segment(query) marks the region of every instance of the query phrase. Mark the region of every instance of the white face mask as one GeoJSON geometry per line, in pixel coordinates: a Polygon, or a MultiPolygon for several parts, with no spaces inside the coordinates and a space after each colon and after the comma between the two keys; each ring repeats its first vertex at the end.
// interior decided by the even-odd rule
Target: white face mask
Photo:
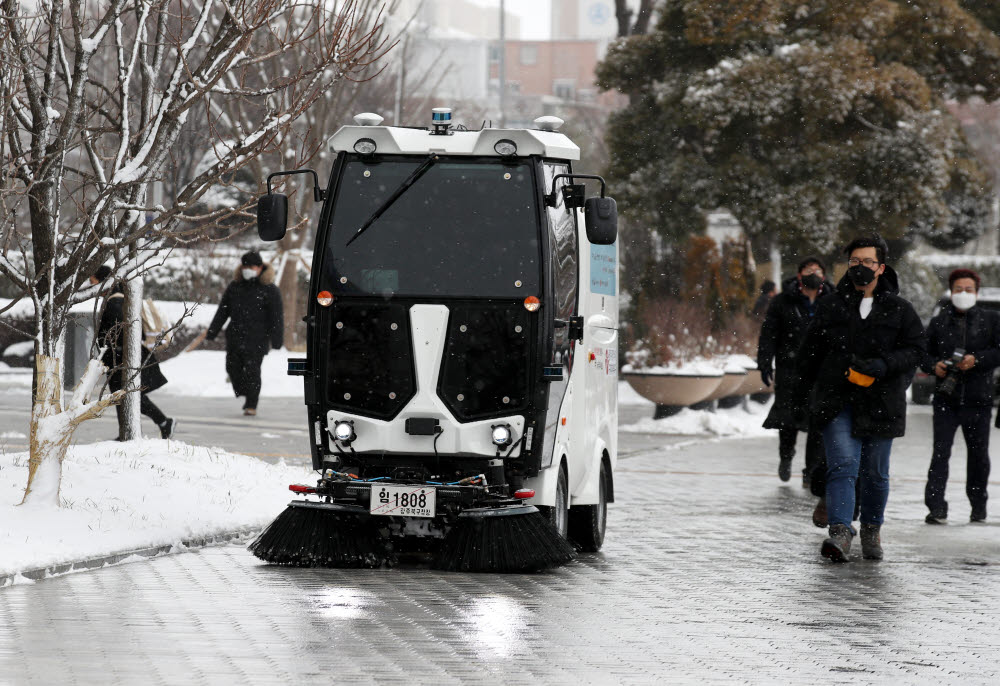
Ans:
{"type": "Polygon", "coordinates": [[[977,298],[976,294],[963,291],[961,292],[953,292],[951,295],[951,301],[956,308],[961,311],[966,311],[976,304],[977,298]]]}
{"type": "Polygon", "coordinates": [[[250,280],[257,277],[259,273],[255,269],[249,268],[242,268],[242,275],[245,280],[250,280]]]}

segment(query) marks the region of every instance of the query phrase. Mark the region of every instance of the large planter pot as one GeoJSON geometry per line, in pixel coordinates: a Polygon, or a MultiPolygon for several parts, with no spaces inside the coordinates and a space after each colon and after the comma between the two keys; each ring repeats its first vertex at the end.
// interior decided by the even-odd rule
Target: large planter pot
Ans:
{"type": "Polygon", "coordinates": [[[746,371],[740,372],[730,371],[726,371],[720,384],[703,402],[710,402],[718,400],[722,398],[738,394],[738,390],[743,384],[747,375],[746,371]]]}
{"type": "Polygon", "coordinates": [[[731,395],[745,395],[765,393],[773,393],[773,388],[765,385],[761,379],[760,371],[756,369],[748,369],[745,377],[742,383],[731,395]]]}
{"type": "Polygon", "coordinates": [[[685,375],[665,373],[647,373],[630,372],[621,374],[637,393],[660,406],[683,407],[703,401],[723,383],[724,375],[702,376],[685,375]]]}

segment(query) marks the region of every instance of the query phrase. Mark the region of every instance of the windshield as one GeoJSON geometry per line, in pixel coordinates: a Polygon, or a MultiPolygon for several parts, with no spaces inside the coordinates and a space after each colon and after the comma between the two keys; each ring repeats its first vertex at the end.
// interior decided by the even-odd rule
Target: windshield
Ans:
{"type": "Polygon", "coordinates": [[[349,246],[348,242],[379,207],[426,159],[385,160],[374,163],[355,159],[346,161],[335,200],[323,271],[322,289],[338,294],[380,295],[525,297],[539,294],[539,233],[533,180],[530,163],[502,164],[493,159],[485,162],[438,160],[349,246]]]}

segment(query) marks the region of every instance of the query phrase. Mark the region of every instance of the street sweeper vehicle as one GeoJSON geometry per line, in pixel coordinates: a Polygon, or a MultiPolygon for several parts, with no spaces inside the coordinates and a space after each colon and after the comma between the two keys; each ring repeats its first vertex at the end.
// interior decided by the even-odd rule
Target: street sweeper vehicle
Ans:
{"type": "Polygon", "coordinates": [[[555,117],[538,118],[533,129],[453,128],[449,109],[437,109],[428,128],[387,127],[377,114],[361,114],[329,139],[336,158],[325,190],[312,169],[271,173],[267,192],[258,202],[258,231],[263,240],[278,240],[285,235],[288,199],[272,187],[291,174],[307,174],[322,209],[317,227],[309,291],[306,357],[289,361],[289,373],[302,376],[317,483],[290,487],[298,497],[250,546],[265,561],[304,566],[375,567],[409,552],[431,555],[436,568],[459,571],[534,571],[568,562],[578,549],[596,552],[604,541],[608,503],[613,502],[617,444],[618,264],[616,207],[600,177],[573,172],[581,150],[558,129],[563,122],[555,117]],[[601,196],[585,197],[588,181],[601,196]]]}

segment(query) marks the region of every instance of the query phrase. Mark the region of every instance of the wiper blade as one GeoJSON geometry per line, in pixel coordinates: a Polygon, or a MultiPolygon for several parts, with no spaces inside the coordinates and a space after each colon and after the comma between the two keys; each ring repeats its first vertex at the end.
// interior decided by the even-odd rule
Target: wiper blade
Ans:
{"type": "Polygon", "coordinates": [[[347,242],[344,247],[349,245],[355,240],[386,212],[403,194],[421,178],[438,159],[437,155],[431,155],[420,165],[412,172],[410,176],[401,183],[389,197],[385,200],[347,242]]]}

